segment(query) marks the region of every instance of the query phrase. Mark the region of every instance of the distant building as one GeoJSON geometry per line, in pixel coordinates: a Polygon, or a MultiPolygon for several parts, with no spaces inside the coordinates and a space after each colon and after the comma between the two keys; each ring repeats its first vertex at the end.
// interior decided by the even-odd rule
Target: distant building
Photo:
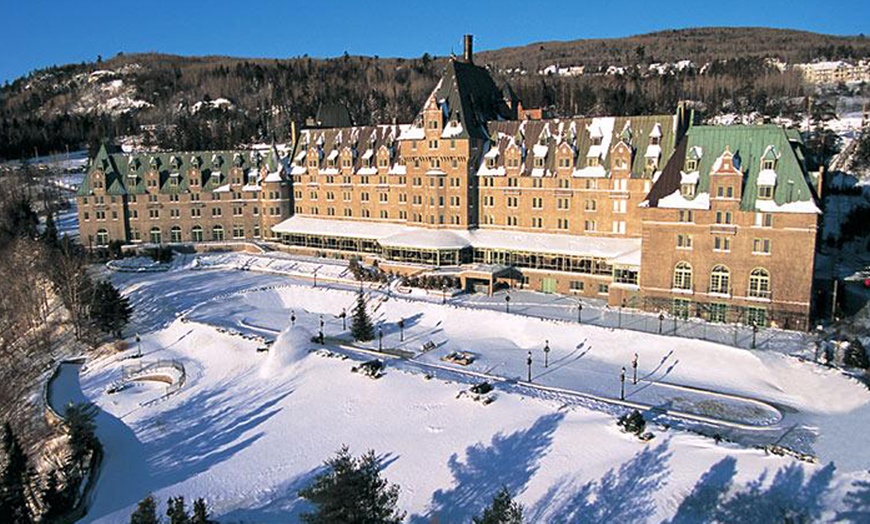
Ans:
{"type": "Polygon", "coordinates": [[[842,61],[829,61],[796,65],[808,82],[818,84],[832,84],[850,82],[866,82],[870,81],[870,62],[862,60],[855,65],[842,61]]]}
{"type": "Polygon", "coordinates": [[[113,241],[164,243],[267,239],[282,242],[287,250],[319,256],[359,256],[396,272],[449,271],[469,290],[510,286],[602,299],[612,305],[637,307],[712,320],[808,327],[818,209],[799,134],[772,126],[692,127],[691,114],[681,105],[673,115],[526,120],[520,102],[509,88],[498,89],[487,70],[471,63],[470,41],[463,60],[451,60],[412,124],[318,128],[300,130],[287,158],[238,151],[122,155],[100,150],[78,195],[82,237],[95,247],[113,241]]]}

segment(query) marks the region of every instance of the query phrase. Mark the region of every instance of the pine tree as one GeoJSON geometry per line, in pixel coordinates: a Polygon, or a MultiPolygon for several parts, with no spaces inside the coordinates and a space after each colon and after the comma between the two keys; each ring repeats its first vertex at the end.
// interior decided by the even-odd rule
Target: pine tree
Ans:
{"type": "Polygon", "coordinates": [[[139,503],[135,511],[131,515],[130,520],[130,524],[160,524],[157,515],[157,504],[155,498],[150,494],[139,503]]]}
{"type": "Polygon", "coordinates": [[[205,500],[202,498],[198,498],[194,501],[193,508],[193,516],[191,520],[192,524],[208,524],[211,522],[209,519],[208,509],[205,500]]]}
{"type": "Polygon", "coordinates": [[[53,522],[63,515],[71,509],[71,501],[64,489],[60,489],[58,478],[56,471],[52,470],[48,475],[40,495],[40,499],[42,503],[42,511],[41,520],[44,522],[53,522]]]}
{"type": "Polygon", "coordinates": [[[352,321],[351,332],[355,340],[365,342],[374,339],[374,328],[367,311],[365,298],[362,292],[358,292],[357,302],[352,313],[353,320],[352,321]]]}
{"type": "Polygon", "coordinates": [[[53,213],[49,212],[46,216],[45,228],[41,235],[41,240],[48,246],[53,248],[59,246],[59,237],[53,213]]]}
{"type": "Polygon", "coordinates": [[[101,445],[95,434],[96,426],[95,420],[97,409],[95,405],[88,403],[81,403],[68,406],[64,414],[67,425],[71,455],[71,461],[80,474],[84,471],[87,460],[92,452],[101,445]]]}
{"type": "Polygon", "coordinates": [[[472,518],[474,524],[523,524],[523,506],[513,500],[507,487],[503,486],[495,495],[490,505],[486,508],[481,516],[472,518]]]}
{"type": "Polygon", "coordinates": [[[178,497],[170,497],[167,501],[167,510],[166,514],[170,520],[170,524],[190,524],[190,518],[185,507],[184,497],[180,496],[178,497]]]}
{"type": "Polygon", "coordinates": [[[92,296],[92,301],[89,311],[89,315],[95,326],[103,332],[110,333],[120,338],[121,332],[128,322],[132,311],[128,298],[122,296],[115,286],[107,280],[100,280],[95,284],[92,296]]]}
{"type": "Polygon", "coordinates": [[[0,476],[0,512],[4,517],[4,522],[17,523],[28,523],[32,521],[27,498],[27,491],[30,487],[31,471],[27,457],[18,439],[13,432],[10,424],[6,422],[3,429],[2,444],[6,458],[5,465],[0,476]]]}
{"type": "Polygon", "coordinates": [[[313,480],[312,484],[299,491],[299,495],[314,504],[316,508],[315,512],[301,514],[302,522],[315,524],[340,522],[349,524],[362,523],[397,523],[403,521],[405,514],[396,508],[400,488],[396,485],[391,485],[380,476],[380,466],[372,450],[357,459],[350,454],[347,446],[343,446],[334,457],[325,462],[327,470],[313,480]]]}

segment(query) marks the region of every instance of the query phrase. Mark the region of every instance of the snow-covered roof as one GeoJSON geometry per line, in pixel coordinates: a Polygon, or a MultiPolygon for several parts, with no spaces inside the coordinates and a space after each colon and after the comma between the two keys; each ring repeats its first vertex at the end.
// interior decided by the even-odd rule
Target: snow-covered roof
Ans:
{"type": "Polygon", "coordinates": [[[661,208],[682,209],[710,209],[710,204],[709,193],[699,193],[692,199],[684,198],[679,189],[673,193],[663,198],[659,199],[657,207],[661,208]]]}
{"type": "Polygon", "coordinates": [[[378,222],[362,221],[352,221],[344,219],[330,219],[316,218],[296,215],[276,225],[271,229],[277,233],[285,233],[327,235],[348,238],[361,238],[378,240],[385,237],[403,232],[407,228],[402,225],[378,222]]]}
{"type": "Polygon", "coordinates": [[[267,174],[268,175],[264,178],[264,182],[279,182],[283,181],[283,179],[280,171],[274,171],[276,172],[271,172],[267,174]]]}
{"type": "Polygon", "coordinates": [[[327,160],[335,160],[337,157],[339,153],[338,150],[334,149],[328,154],[327,160]]]}
{"type": "Polygon", "coordinates": [[[756,210],[760,212],[801,213],[809,213],[820,214],[821,210],[817,206],[812,200],[787,203],[778,206],[774,200],[756,199],[756,210]]]}
{"type": "Polygon", "coordinates": [[[606,176],[606,171],[603,165],[598,165],[596,166],[589,166],[573,171],[572,176],[582,178],[602,178],[606,176]]]}
{"type": "Polygon", "coordinates": [[[431,230],[419,228],[407,228],[407,230],[399,233],[382,238],[378,241],[384,246],[430,249],[459,249],[470,247],[471,243],[467,237],[459,233],[447,230],[431,230]]]}
{"type": "Polygon", "coordinates": [[[776,171],[769,169],[764,169],[759,172],[757,179],[757,184],[761,186],[775,186],[777,177],[776,171]]]}
{"type": "Polygon", "coordinates": [[[641,238],[615,238],[526,232],[499,230],[478,229],[463,232],[469,239],[474,247],[483,248],[571,255],[604,258],[609,261],[619,259],[637,252],[637,266],[640,262],[641,238]]]}
{"type": "Polygon", "coordinates": [[[221,186],[213,190],[214,193],[228,193],[232,190],[230,184],[226,184],[226,185],[221,186]]]}
{"type": "Polygon", "coordinates": [[[442,138],[450,138],[458,135],[463,132],[463,127],[460,122],[450,121],[444,128],[441,135],[442,138]]]}
{"type": "Polygon", "coordinates": [[[371,149],[367,149],[362,156],[362,157],[363,160],[367,160],[371,158],[374,154],[374,151],[371,149]]]}
{"type": "Polygon", "coordinates": [[[660,158],[662,149],[660,145],[652,145],[648,145],[645,155],[645,158],[660,158]]]}
{"type": "Polygon", "coordinates": [[[548,147],[546,145],[536,144],[533,147],[533,156],[536,157],[544,157],[546,156],[548,151],[548,147]]]}
{"type": "Polygon", "coordinates": [[[681,184],[688,184],[697,185],[699,181],[700,175],[699,171],[694,171],[687,173],[681,172],[681,184]]]}

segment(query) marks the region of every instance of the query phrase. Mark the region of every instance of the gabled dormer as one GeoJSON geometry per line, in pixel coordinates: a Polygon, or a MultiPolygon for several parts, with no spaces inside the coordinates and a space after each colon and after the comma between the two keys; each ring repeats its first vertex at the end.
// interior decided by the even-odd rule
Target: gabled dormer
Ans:
{"type": "Polygon", "coordinates": [[[573,169],[575,160],[575,149],[566,141],[562,141],[557,148],[556,156],[557,160],[557,168],[562,169],[573,169]]]}
{"type": "Polygon", "coordinates": [[[139,176],[139,169],[141,165],[140,161],[137,156],[130,155],[128,158],[127,175],[129,183],[135,185],[137,180],[139,176]]]}
{"type": "Polygon", "coordinates": [[[235,168],[241,168],[244,164],[244,160],[243,156],[239,153],[235,153],[234,156],[233,160],[233,164],[235,168]]]}
{"type": "Polygon", "coordinates": [[[211,160],[211,168],[214,170],[220,170],[224,162],[223,156],[219,154],[213,154],[211,160]]]}
{"type": "Polygon", "coordinates": [[[699,146],[692,146],[688,152],[684,164],[683,172],[689,173],[699,171],[703,153],[703,149],[699,146]]]}
{"type": "Polygon", "coordinates": [[[426,137],[441,135],[444,121],[444,111],[447,103],[445,99],[441,101],[436,100],[436,94],[434,91],[427,100],[423,112],[423,124],[425,131],[426,137]]]}

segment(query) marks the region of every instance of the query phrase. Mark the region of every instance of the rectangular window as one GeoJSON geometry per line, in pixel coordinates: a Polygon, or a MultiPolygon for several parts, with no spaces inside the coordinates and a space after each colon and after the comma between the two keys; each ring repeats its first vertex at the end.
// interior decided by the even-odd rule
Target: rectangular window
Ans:
{"type": "Polygon", "coordinates": [[[579,292],[583,291],[585,287],[585,283],[582,281],[580,281],[575,280],[570,282],[570,290],[573,292],[579,292]]]}
{"type": "Polygon", "coordinates": [[[770,213],[756,213],[755,218],[755,227],[763,227],[767,228],[772,227],[772,221],[773,215],[770,213]]]}
{"type": "Polygon", "coordinates": [[[678,216],[678,222],[690,223],[694,222],[693,210],[680,210],[678,216]]]}
{"type": "Polygon", "coordinates": [[[598,287],[598,294],[600,294],[605,295],[609,293],[609,285],[605,284],[599,284],[598,287]]]}
{"type": "Polygon", "coordinates": [[[682,249],[692,249],[692,235],[686,234],[677,234],[677,248],[682,249]]]}
{"type": "Polygon", "coordinates": [[[717,251],[727,252],[730,251],[730,237],[720,236],[715,236],[714,239],[714,250],[717,251]]]}
{"type": "Polygon", "coordinates": [[[770,239],[765,239],[757,238],[753,240],[753,254],[771,254],[771,244],[770,239]]]}

